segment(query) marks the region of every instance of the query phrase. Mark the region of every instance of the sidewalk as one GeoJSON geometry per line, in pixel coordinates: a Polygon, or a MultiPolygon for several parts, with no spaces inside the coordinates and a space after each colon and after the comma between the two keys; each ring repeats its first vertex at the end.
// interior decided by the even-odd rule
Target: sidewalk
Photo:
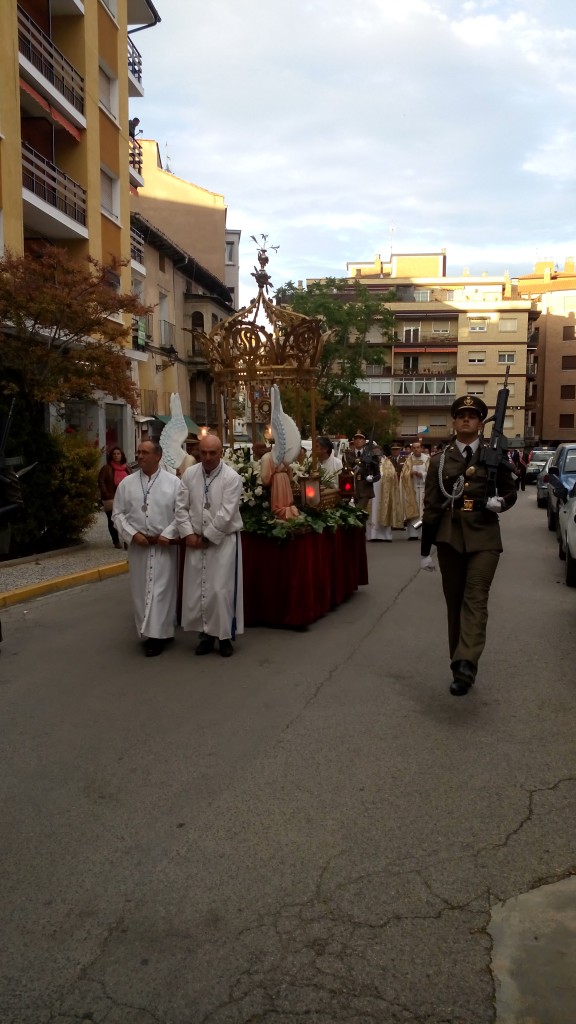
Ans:
{"type": "Polygon", "coordinates": [[[127,555],[113,547],[107,528],[105,513],[99,510],[95,524],[84,536],[82,543],[76,547],[0,564],[0,609],[52,592],[104,579],[127,571],[127,555]]]}

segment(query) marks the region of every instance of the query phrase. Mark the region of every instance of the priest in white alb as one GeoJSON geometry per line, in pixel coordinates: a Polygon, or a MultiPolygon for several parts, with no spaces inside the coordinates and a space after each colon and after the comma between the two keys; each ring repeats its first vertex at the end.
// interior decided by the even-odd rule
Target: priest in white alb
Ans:
{"type": "Polygon", "coordinates": [[[222,443],[216,435],[208,435],[199,441],[200,463],[184,471],[176,501],[176,519],[180,535],[186,542],[182,604],[182,626],[184,630],[200,632],[199,641],[195,649],[196,655],[205,655],[215,650],[217,640],[220,656],[227,657],[233,654],[232,640],[243,630],[242,552],[239,534],[243,524],[239,509],[243,487],[242,479],[236,471],[222,461],[222,443]]]}
{"type": "Polygon", "coordinates": [[[161,467],[162,447],[153,441],[141,441],[137,451],[138,470],[122,480],[116,491],[112,513],[112,519],[121,539],[128,547],[128,558],[131,590],[137,630],[144,639],[144,650],[147,658],[161,654],[166,643],[174,637],[176,616],[178,573],[178,531],[175,519],[175,502],[180,483],[179,478],[161,467]]]}

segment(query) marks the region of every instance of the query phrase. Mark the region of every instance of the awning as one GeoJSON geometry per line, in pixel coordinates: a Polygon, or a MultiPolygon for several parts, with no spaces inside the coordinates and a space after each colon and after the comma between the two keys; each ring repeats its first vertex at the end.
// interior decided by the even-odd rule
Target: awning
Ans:
{"type": "MultiPolygon", "coordinates": [[[[184,419],[188,428],[190,433],[197,435],[201,434],[200,433],[200,428],[191,418],[184,414],[184,419]]],[[[160,421],[165,424],[169,421],[171,417],[163,415],[156,415],[154,418],[160,421]]]]}

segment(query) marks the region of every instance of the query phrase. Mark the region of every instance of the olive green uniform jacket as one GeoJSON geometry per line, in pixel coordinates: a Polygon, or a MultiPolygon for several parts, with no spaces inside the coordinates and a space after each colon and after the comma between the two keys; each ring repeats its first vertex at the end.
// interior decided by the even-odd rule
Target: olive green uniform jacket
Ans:
{"type": "MultiPolygon", "coordinates": [[[[446,447],[442,478],[445,490],[450,494],[459,476],[464,475],[464,489],[462,497],[456,501],[454,510],[441,508],[447,500],[440,487],[439,475],[442,452],[431,458],[426,478],[423,519],[422,554],[429,554],[431,543],[446,543],[460,553],[470,553],[488,550],[502,552],[502,546],[498,514],[485,508],[487,475],[487,468],[480,460],[481,442],[467,467],[465,459],[454,441],[446,447]],[[473,507],[469,512],[463,507],[466,501],[472,503],[473,507]]],[[[517,500],[516,479],[510,464],[505,458],[497,469],[497,494],[503,501],[503,511],[512,507],[517,500]]]]}

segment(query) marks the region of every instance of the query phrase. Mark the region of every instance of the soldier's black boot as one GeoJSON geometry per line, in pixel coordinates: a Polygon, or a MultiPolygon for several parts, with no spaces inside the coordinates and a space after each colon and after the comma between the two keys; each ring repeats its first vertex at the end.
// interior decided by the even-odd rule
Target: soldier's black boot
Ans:
{"type": "Polygon", "coordinates": [[[465,660],[452,661],[451,667],[453,674],[453,681],[450,686],[450,691],[451,695],[458,696],[466,695],[474,684],[476,673],[476,668],[472,662],[465,660]]]}

